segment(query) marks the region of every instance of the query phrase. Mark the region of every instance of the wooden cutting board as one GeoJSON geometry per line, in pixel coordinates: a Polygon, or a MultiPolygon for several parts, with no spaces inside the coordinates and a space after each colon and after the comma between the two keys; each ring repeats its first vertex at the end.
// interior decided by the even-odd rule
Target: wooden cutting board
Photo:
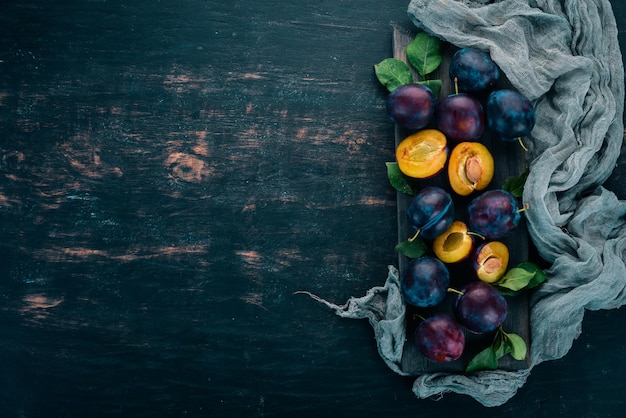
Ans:
{"type": "MultiPolygon", "coordinates": [[[[481,335],[466,332],[466,349],[461,359],[445,364],[435,363],[421,355],[414,342],[414,331],[420,320],[416,317],[418,310],[409,306],[407,310],[407,337],[404,348],[402,362],[403,370],[414,375],[441,371],[452,372],[460,372],[464,371],[470,359],[480,351],[490,345],[493,340],[493,333],[481,335]]],[[[517,142],[504,142],[492,137],[487,127],[480,142],[489,148],[495,160],[495,172],[494,177],[488,189],[499,189],[508,177],[521,175],[525,168],[525,152],[517,142]]],[[[506,297],[509,309],[503,328],[506,332],[518,334],[522,337],[530,350],[529,298],[526,292],[512,297],[506,297]]],[[[509,246],[510,253],[509,268],[529,259],[529,247],[530,243],[523,215],[520,225],[512,235],[500,240],[509,246]]],[[[416,190],[431,185],[439,186],[451,192],[455,203],[456,219],[466,220],[468,204],[478,193],[465,197],[458,196],[451,190],[445,168],[442,173],[432,178],[423,180],[409,180],[416,190]]],[[[452,93],[454,89],[449,76],[449,66],[451,58],[457,48],[450,44],[443,43],[443,62],[436,72],[428,77],[432,79],[441,79],[443,83],[440,98],[452,93]]],[[[398,242],[404,241],[415,233],[407,223],[406,209],[411,199],[410,195],[398,192],[397,196],[398,218],[398,242]]],[[[406,47],[415,37],[416,32],[400,27],[394,27],[393,36],[393,57],[407,62],[406,47]]],[[[451,274],[451,287],[460,288],[466,283],[475,279],[467,263],[462,263],[448,266],[451,274]]],[[[527,361],[518,361],[507,355],[499,360],[499,369],[508,370],[517,370],[529,367],[527,361]]],[[[450,314],[454,296],[449,293],[442,305],[430,311],[446,311],[450,314]]],[[[396,125],[395,141],[396,147],[410,132],[396,125]]],[[[399,268],[401,273],[409,260],[400,253],[399,258],[399,268]]],[[[507,80],[501,80],[499,88],[510,86],[507,80]]],[[[420,308],[419,312],[422,316],[431,312],[420,308]]]]}

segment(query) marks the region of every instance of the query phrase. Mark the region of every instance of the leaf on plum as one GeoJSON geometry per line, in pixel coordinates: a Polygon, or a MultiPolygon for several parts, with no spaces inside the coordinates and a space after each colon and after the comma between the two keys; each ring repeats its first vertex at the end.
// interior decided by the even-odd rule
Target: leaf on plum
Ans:
{"type": "Polygon", "coordinates": [[[396,245],[395,249],[402,254],[409,258],[413,259],[421,257],[425,254],[427,250],[427,246],[422,240],[418,239],[411,240],[407,240],[403,241],[396,245]]]}
{"type": "Polygon", "coordinates": [[[413,82],[413,77],[410,68],[404,61],[394,58],[387,58],[374,66],[375,73],[378,80],[390,92],[403,85],[408,84],[413,82]]]}
{"type": "Polygon", "coordinates": [[[473,358],[471,360],[466,368],[466,372],[471,372],[483,370],[493,370],[497,369],[498,363],[498,358],[494,349],[491,345],[480,352],[473,358]]]}
{"type": "Polygon", "coordinates": [[[521,197],[523,193],[524,186],[529,173],[528,167],[520,176],[511,176],[507,178],[502,186],[502,189],[507,191],[516,197],[521,197]]]}
{"type": "Polygon", "coordinates": [[[386,165],[388,178],[391,184],[397,191],[410,195],[414,195],[415,192],[413,188],[408,182],[406,177],[401,171],[398,166],[398,162],[387,162],[386,165]]]}
{"type": "Polygon", "coordinates": [[[442,61],[442,56],[440,51],[441,47],[441,43],[439,39],[424,32],[419,32],[410,44],[406,48],[407,59],[412,66],[416,69],[419,75],[423,78],[427,75],[435,71],[440,65],[442,61]]]}

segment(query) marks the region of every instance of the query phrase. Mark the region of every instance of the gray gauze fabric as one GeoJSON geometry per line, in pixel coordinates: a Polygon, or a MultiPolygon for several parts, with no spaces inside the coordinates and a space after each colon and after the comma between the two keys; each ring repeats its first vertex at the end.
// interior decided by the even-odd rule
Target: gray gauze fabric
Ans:
{"type": "MultiPolygon", "coordinates": [[[[606,0],[504,0],[500,1],[412,0],[408,8],[409,16],[416,27],[460,47],[472,46],[487,51],[517,89],[531,100],[536,108],[537,122],[530,138],[526,139],[530,172],[522,199],[531,206],[526,213],[530,235],[540,254],[551,266],[548,270],[548,281],[535,291],[531,299],[531,327],[530,368],[518,372],[488,371],[469,374],[435,373],[416,377],[413,392],[420,398],[452,392],[469,395],[485,406],[496,406],[506,403],[525,382],[533,367],[544,361],[560,358],[566,354],[580,333],[585,310],[613,309],[626,304],[626,268],[624,262],[626,251],[626,205],[602,185],[615,167],[623,138],[624,70],[617,37],[617,27],[610,3],[606,0]]],[[[368,319],[374,330],[380,355],[389,367],[400,375],[407,375],[400,366],[405,337],[404,306],[399,287],[399,275],[396,267],[390,266],[385,286],[372,288],[364,297],[354,298],[340,306],[321,300],[342,317],[368,319]]]]}

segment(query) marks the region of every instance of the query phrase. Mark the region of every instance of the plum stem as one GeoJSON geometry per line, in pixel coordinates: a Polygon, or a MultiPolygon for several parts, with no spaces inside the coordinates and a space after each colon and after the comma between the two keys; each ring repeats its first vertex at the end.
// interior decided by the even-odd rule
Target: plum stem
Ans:
{"type": "Polygon", "coordinates": [[[500,325],[497,329],[496,334],[495,332],[493,343],[492,341],[492,346],[495,345],[498,340],[498,339],[502,339],[505,334],[506,336],[506,334],[503,329],[502,325],[500,325]]]}
{"type": "Polygon", "coordinates": [[[524,151],[527,152],[528,150],[528,149],[525,145],[522,139],[522,137],[518,137],[518,141],[524,151]]]}
{"type": "Polygon", "coordinates": [[[458,83],[458,77],[454,77],[454,82],[455,94],[459,94],[458,83]]]}
{"type": "Polygon", "coordinates": [[[467,231],[467,234],[470,235],[476,236],[483,240],[487,239],[486,238],[485,236],[475,232],[469,231],[467,231]]]}
{"type": "Polygon", "coordinates": [[[448,288],[447,291],[453,293],[455,293],[459,295],[464,295],[464,293],[463,292],[453,288],[448,288]]]}
{"type": "Polygon", "coordinates": [[[417,239],[421,231],[421,229],[418,229],[417,231],[412,237],[408,238],[408,242],[412,242],[411,243],[416,239],[417,239]]]}
{"type": "Polygon", "coordinates": [[[529,203],[525,203],[524,207],[517,210],[516,209],[516,213],[520,213],[526,211],[530,209],[530,205],[529,203]]]}

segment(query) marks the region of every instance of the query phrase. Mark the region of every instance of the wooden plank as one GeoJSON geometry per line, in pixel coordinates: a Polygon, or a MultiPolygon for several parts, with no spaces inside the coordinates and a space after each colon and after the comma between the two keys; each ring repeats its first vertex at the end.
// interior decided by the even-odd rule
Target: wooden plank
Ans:
{"type": "MultiPolygon", "coordinates": [[[[466,332],[466,350],[462,357],[454,362],[443,364],[432,362],[420,354],[414,342],[413,333],[419,322],[416,318],[417,310],[409,307],[407,313],[407,338],[404,349],[402,362],[403,370],[415,375],[437,371],[462,372],[472,357],[478,352],[489,345],[493,338],[493,334],[479,335],[466,332]]],[[[481,142],[490,149],[496,162],[494,178],[488,189],[496,189],[501,187],[508,176],[519,176],[525,169],[525,157],[523,149],[516,143],[507,143],[492,137],[487,128],[481,142]]],[[[528,295],[524,293],[514,297],[507,297],[509,312],[503,327],[506,332],[512,332],[521,336],[530,348],[529,307],[528,295]]],[[[529,259],[529,239],[523,216],[519,226],[512,235],[500,240],[509,246],[510,254],[509,268],[529,259]]],[[[444,83],[439,97],[444,97],[454,91],[448,75],[450,60],[457,48],[446,43],[443,48],[444,60],[436,73],[432,75],[432,79],[441,79],[444,83]]],[[[415,36],[415,32],[395,25],[393,33],[393,53],[395,58],[406,61],[406,47],[415,36]]],[[[414,234],[408,224],[405,211],[412,197],[401,192],[397,193],[399,242],[414,234]]],[[[452,287],[459,288],[469,281],[474,280],[468,266],[464,262],[457,265],[449,265],[451,276],[452,287]]],[[[414,187],[419,188],[434,185],[451,190],[445,170],[442,174],[426,180],[411,180],[414,187]]],[[[466,216],[466,206],[477,194],[466,197],[460,197],[453,194],[455,202],[456,218],[463,220],[466,216]]],[[[505,370],[517,370],[528,367],[527,361],[518,361],[506,355],[500,361],[499,368],[505,370]]],[[[396,147],[410,132],[396,125],[395,134],[396,147]]],[[[453,296],[449,294],[441,306],[434,309],[450,312],[453,296]]],[[[404,269],[407,263],[407,258],[400,254],[398,259],[400,271],[404,269]]],[[[510,85],[506,80],[501,80],[500,88],[510,85]]],[[[420,314],[429,315],[430,311],[420,310],[420,314]]]]}

